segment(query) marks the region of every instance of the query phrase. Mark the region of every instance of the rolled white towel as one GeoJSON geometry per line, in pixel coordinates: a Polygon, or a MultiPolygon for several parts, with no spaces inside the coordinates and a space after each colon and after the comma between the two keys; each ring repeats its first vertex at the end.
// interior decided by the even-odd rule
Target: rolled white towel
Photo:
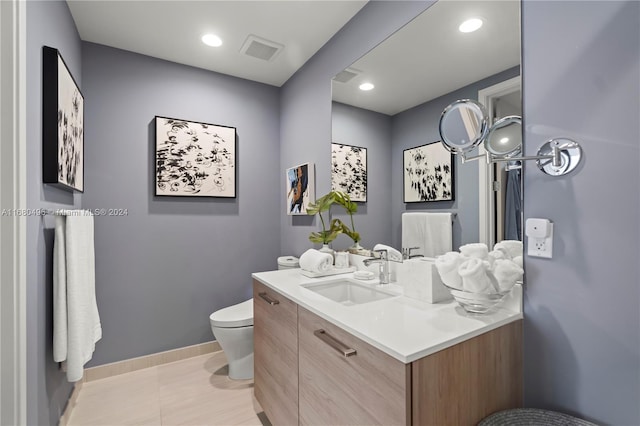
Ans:
{"type": "Polygon", "coordinates": [[[495,244],[494,249],[495,250],[503,251],[508,259],[512,259],[518,256],[522,256],[523,252],[523,242],[516,240],[504,240],[495,244]]]}
{"type": "Polygon", "coordinates": [[[516,281],[521,280],[523,276],[524,270],[514,262],[510,260],[498,259],[495,263],[493,274],[497,281],[501,291],[508,291],[515,285],[516,281]]]}
{"type": "Polygon", "coordinates": [[[490,265],[490,269],[493,269],[494,264],[497,259],[506,259],[506,255],[501,251],[497,250],[494,250],[490,252],[489,251],[486,261],[488,261],[490,265]]]}
{"type": "Polygon", "coordinates": [[[512,259],[516,264],[522,268],[524,267],[523,264],[523,256],[521,255],[519,256],[517,256],[512,259]]]}
{"type": "Polygon", "coordinates": [[[442,280],[447,286],[461,290],[463,289],[462,280],[458,272],[458,268],[463,261],[467,259],[458,252],[448,252],[443,255],[437,256],[435,259],[435,265],[442,280]]]}
{"type": "Polygon", "coordinates": [[[333,256],[330,254],[321,252],[315,249],[309,249],[300,256],[299,263],[301,269],[311,272],[322,273],[320,272],[325,272],[331,269],[333,265],[333,256]]]}
{"type": "Polygon", "coordinates": [[[476,258],[486,260],[488,253],[488,247],[483,243],[470,243],[472,244],[467,244],[460,247],[460,253],[465,256],[472,258],[476,258]]]}
{"type": "Polygon", "coordinates": [[[477,293],[494,293],[494,287],[489,276],[486,263],[480,259],[476,258],[467,258],[458,268],[458,272],[462,279],[463,289],[466,291],[477,293]]]}
{"type": "Polygon", "coordinates": [[[500,259],[507,259],[505,252],[498,250],[494,250],[490,252],[489,252],[488,256],[492,258],[493,258],[494,261],[500,259]]]}
{"type": "Polygon", "coordinates": [[[379,250],[385,250],[387,251],[388,259],[393,261],[402,262],[403,258],[402,259],[402,254],[396,249],[390,246],[382,244],[376,244],[373,249],[374,251],[379,250]]]}

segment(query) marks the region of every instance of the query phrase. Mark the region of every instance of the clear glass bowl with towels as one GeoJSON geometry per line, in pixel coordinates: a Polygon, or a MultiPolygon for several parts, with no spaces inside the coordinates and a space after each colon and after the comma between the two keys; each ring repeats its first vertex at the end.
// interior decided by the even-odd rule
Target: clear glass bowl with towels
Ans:
{"type": "Polygon", "coordinates": [[[511,289],[505,291],[490,293],[476,293],[458,289],[445,285],[450,291],[453,297],[460,306],[466,311],[472,313],[486,313],[496,306],[510,293],[511,289]]]}

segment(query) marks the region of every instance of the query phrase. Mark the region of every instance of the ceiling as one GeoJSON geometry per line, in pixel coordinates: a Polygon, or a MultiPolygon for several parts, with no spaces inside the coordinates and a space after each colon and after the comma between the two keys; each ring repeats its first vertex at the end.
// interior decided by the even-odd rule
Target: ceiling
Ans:
{"type": "Polygon", "coordinates": [[[143,1],[67,0],[70,10],[82,40],[109,46],[267,84],[280,87],[368,2],[360,0],[335,1],[185,1],[147,0],[143,1]],[[254,58],[239,52],[250,34],[285,46],[271,61],[254,58]],[[216,48],[207,46],[200,41],[202,35],[211,32],[223,38],[223,45],[216,48]]]}
{"type": "Polygon", "coordinates": [[[347,83],[333,82],[333,100],[389,115],[393,115],[520,64],[520,0],[487,1],[483,0],[440,0],[404,27],[357,61],[349,68],[361,72],[347,83]],[[471,17],[481,17],[485,23],[478,31],[464,34],[458,31],[458,24],[471,17]],[[365,81],[375,84],[375,89],[367,92],[358,89],[359,84],[365,81]]]}
{"type": "MultiPolygon", "coordinates": [[[[280,87],[366,4],[366,0],[316,1],[291,0],[279,1],[263,0],[209,1],[145,0],[130,1],[108,0],[66,0],[82,40],[105,45],[200,68],[280,87]],[[244,42],[252,35],[283,45],[283,49],[270,62],[241,53],[244,42]],[[207,46],[200,41],[201,36],[210,32],[218,34],[223,40],[223,46],[216,48],[207,46]]],[[[355,106],[392,115],[519,64],[520,56],[519,0],[440,0],[415,19],[349,67],[360,73],[347,83],[333,83],[333,100],[355,106]],[[481,16],[485,25],[475,33],[463,34],[457,30],[459,23],[470,16],[481,16]],[[358,85],[365,80],[375,84],[377,88],[368,92],[359,91],[358,85]]]]}

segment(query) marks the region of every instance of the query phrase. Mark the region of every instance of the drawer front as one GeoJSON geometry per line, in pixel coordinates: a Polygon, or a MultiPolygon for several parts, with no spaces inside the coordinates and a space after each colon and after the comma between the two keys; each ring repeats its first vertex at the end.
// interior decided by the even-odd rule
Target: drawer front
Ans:
{"type": "Polygon", "coordinates": [[[297,324],[297,304],[288,299],[277,292],[254,280],[253,288],[254,310],[254,388],[255,396],[273,425],[298,425],[298,347],[297,324]]]}
{"type": "Polygon", "coordinates": [[[299,408],[300,424],[316,425],[373,424],[391,425],[410,424],[410,365],[404,364],[303,308],[298,307],[299,366],[299,408]]]}

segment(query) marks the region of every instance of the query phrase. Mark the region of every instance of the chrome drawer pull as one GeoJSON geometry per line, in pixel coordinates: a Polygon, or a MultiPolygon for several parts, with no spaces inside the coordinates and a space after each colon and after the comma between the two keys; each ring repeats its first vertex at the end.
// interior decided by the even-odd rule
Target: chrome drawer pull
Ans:
{"type": "Polygon", "coordinates": [[[258,294],[261,298],[271,305],[278,305],[280,301],[272,299],[269,296],[268,297],[266,292],[263,292],[258,294]]]}
{"type": "Polygon", "coordinates": [[[339,341],[333,337],[327,334],[324,329],[314,330],[314,335],[319,338],[324,342],[334,349],[340,353],[345,357],[355,356],[357,353],[356,349],[349,348],[339,341]]]}

